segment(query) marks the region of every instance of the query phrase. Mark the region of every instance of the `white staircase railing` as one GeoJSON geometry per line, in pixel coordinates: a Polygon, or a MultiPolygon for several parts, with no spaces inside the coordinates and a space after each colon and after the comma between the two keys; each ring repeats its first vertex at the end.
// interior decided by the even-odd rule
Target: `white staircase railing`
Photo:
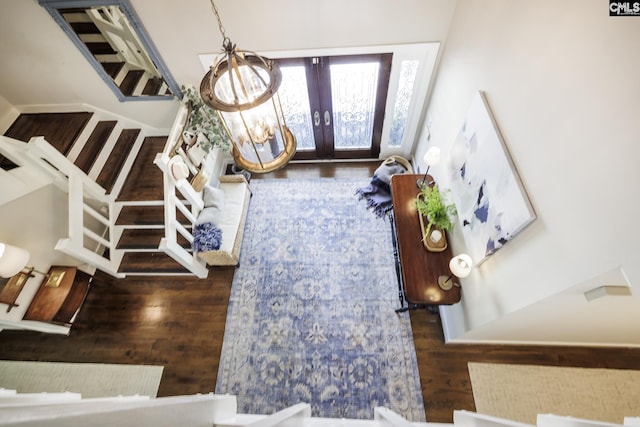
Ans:
{"type": "Polygon", "coordinates": [[[264,418],[252,422],[246,425],[246,427],[298,427],[303,425],[304,420],[311,417],[311,408],[309,404],[305,403],[299,403],[272,414],[264,418]]]}
{"type": "Polygon", "coordinates": [[[393,411],[385,407],[374,407],[374,420],[379,422],[380,427],[414,427],[414,424],[408,421],[407,419],[393,411]]]}
{"type": "Polygon", "coordinates": [[[98,28],[103,36],[117,53],[120,58],[135,69],[143,69],[153,77],[157,78],[161,77],[153,61],[140,41],[136,32],[131,26],[124,14],[118,6],[106,6],[88,9],[85,11],[91,20],[98,28]]]}
{"type": "Polygon", "coordinates": [[[40,170],[39,162],[35,161],[29,154],[29,147],[24,142],[0,135],[0,154],[6,157],[19,166],[7,171],[0,168],[0,206],[12,201],[52,183],[53,178],[50,173],[40,170]]]}
{"type": "Polygon", "coordinates": [[[28,406],[16,404],[0,408],[0,426],[109,426],[132,427],[167,427],[180,426],[189,427],[214,426],[219,420],[233,416],[236,411],[235,396],[209,395],[202,395],[160,397],[151,399],[140,396],[125,396],[110,398],[93,398],[78,400],[60,400],[52,402],[34,403],[28,406]]]}
{"type": "Polygon", "coordinates": [[[533,425],[516,421],[469,411],[465,410],[455,410],[453,414],[453,424],[458,427],[533,427],[533,425]]]}
{"type": "Polygon", "coordinates": [[[191,225],[193,229],[198,214],[204,207],[202,196],[196,192],[186,178],[175,180],[169,169],[169,161],[181,137],[183,126],[187,119],[188,110],[184,103],[180,108],[174,122],[162,153],[157,154],[154,162],[163,173],[164,205],[164,223],[165,235],[161,240],[159,248],[181,265],[199,278],[207,278],[208,270],[204,261],[198,258],[196,254],[182,247],[178,242],[178,233],[184,237],[191,245],[193,241],[193,235],[177,218],[177,210],[181,212],[191,225]]]}
{"type": "Polygon", "coordinates": [[[69,237],[59,240],[55,248],[77,259],[116,277],[125,277],[117,271],[124,253],[116,248],[117,238],[114,225],[117,214],[114,210],[114,205],[104,189],[90,178],[86,174],[46,141],[43,137],[33,137],[27,145],[28,149],[24,152],[30,157],[32,162],[39,164],[40,168],[49,172],[55,185],[68,194],[69,222],[69,237]],[[100,255],[108,249],[108,256],[100,255]]]}

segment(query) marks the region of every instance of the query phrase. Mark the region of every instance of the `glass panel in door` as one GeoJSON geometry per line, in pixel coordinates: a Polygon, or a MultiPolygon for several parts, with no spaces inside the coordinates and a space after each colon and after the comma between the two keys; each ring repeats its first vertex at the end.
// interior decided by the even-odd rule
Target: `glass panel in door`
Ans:
{"type": "Polygon", "coordinates": [[[332,64],[330,68],[332,105],[333,109],[333,126],[334,150],[370,149],[372,144],[376,95],[377,89],[379,64],[375,61],[370,63],[340,64],[332,64]]]}
{"type": "Polygon", "coordinates": [[[388,145],[390,147],[400,147],[403,139],[410,111],[410,104],[414,90],[414,86],[419,65],[419,60],[403,60],[401,63],[398,87],[393,113],[393,118],[388,145]]]}
{"type": "Polygon", "coordinates": [[[377,54],[300,58],[278,59],[279,65],[283,73],[282,85],[279,90],[287,125],[296,137],[298,146],[295,159],[366,158],[377,158],[380,147],[380,138],[390,70],[391,54],[377,54]]]}
{"type": "Polygon", "coordinates": [[[307,88],[306,68],[303,63],[302,65],[281,65],[281,69],[283,76],[281,87],[278,92],[286,120],[286,124],[295,136],[297,143],[297,152],[315,151],[315,142],[309,98],[307,88]]]}

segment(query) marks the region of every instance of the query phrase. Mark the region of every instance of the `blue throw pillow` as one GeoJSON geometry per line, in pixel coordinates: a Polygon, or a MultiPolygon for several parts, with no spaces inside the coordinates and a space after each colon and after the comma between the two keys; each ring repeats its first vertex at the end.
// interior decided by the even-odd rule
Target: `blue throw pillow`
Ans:
{"type": "Polygon", "coordinates": [[[192,248],[195,253],[199,252],[203,252],[220,249],[222,238],[222,230],[214,224],[210,222],[196,224],[193,231],[193,235],[194,239],[192,244],[192,248]]]}

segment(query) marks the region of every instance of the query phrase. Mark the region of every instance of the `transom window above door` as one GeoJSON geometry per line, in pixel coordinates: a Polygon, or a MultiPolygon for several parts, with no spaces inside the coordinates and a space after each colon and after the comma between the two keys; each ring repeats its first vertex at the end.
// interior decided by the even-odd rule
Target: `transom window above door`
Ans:
{"type": "MultiPolygon", "coordinates": [[[[414,145],[439,46],[438,42],[418,44],[382,46],[376,47],[326,49],[307,51],[291,51],[259,52],[264,56],[277,60],[282,71],[283,78],[279,93],[287,125],[296,137],[297,143],[296,159],[302,160],[325,159],[359,159],[384,158],[394,154],[408,156],[414,145]]],[[[208,70],[215,54],[199,55],[203,68],[208,70]]]]}

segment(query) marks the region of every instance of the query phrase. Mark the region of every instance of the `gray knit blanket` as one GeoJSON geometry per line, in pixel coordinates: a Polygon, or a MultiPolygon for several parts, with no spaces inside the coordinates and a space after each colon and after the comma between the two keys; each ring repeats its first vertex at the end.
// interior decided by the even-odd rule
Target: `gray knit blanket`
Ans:
{"type": "Polygon", "coordinates": [[[356,193],[360,200],[365,199],[367,203],[367,208],[371,209],[374,214],[380,218],[384,218],[392,208],[392,201],[390,185],[391,176],[395,174],[403,174],[408,172],[405,166],[398,162],[388,159],[377,168],[368,186],[358,189],[356,193]]]}

